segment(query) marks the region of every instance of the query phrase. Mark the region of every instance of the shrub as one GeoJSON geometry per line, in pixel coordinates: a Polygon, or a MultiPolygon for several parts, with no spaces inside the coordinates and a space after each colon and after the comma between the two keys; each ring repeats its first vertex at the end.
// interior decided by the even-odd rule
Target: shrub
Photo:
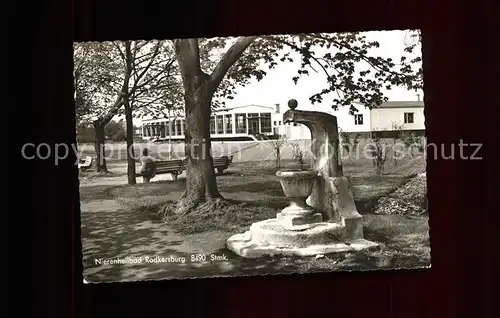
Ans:
{"type": "Polygon", "coordinates": [[[412,156],[415,149],[415,147],[418,151],[422,152],[424,150],[424,146],[422,142],[422,138],[415,133],[410,131],[403,134],[401,140],[402,138],[403,142],[407,148],[411,151],[410,153],[412,156]]]}
{"type": "Polygon", "coordinates": [[[300,169],[303,170],[306,162],[305,161],[307,157],[307,153],[303,150],[299,143],[295,142],[291,144],[292,146],[292,154],[293,158],[297,161],[298,164],[300,169]]]}
{"type": "Polygon", "coordinates": [[[121,130],[112,136],[112,140],[116,142],[126,141],[126,135],[125,131],[121,130]]]}

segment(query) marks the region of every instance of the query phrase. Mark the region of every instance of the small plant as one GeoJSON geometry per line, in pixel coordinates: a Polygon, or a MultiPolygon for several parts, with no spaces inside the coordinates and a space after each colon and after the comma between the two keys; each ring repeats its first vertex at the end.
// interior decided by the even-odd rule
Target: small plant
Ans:
{"type": "Polygon", "coordinates": [[[296,142],[291,144],[292,146],[292,155],[293,157],[297,162],[299,166],[300,170],[305,170],[305,161],[307,157],[307,154],[302,148],[298,142],[296,142]]]}
{"type": "Polygon", "coordinates": [[[275,152],[276,162],[276,168],[279,169],[281,165],[281,149],[286,145],[288,141],[286,135],[279,135],[278,139],[273,139],[271,142],[271,144],[275,152]]]}
{"type": "Polygon", "coordinates": [[[376,175],[380,178],[382,178],[384,167],[387,157],[387,146],[385,142],[377,135],[376,135],[371,139],[371,143],[367,146],[369,147],[368,151],[372,159],[373,165],[374,166],[376,175]]]}

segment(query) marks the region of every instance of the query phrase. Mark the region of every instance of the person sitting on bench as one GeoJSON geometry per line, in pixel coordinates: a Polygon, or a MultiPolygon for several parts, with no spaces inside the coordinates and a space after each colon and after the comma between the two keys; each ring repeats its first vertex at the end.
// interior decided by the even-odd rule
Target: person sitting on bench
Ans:
{"type": "Polygon", "coordinates": [[[140,170],[142,174],[144,183],[149,183],[152,178],[156,175],[156,162],[154,158],[149,155],[149,150],[145,148],[142,152],[142,157],[140,158],[141,166],[141,170],[140,170]]]}

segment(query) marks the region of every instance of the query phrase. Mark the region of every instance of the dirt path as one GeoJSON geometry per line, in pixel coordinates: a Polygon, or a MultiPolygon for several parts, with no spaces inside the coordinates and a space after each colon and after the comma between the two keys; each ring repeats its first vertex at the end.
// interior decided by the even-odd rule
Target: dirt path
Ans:
{"type": "MultiPolygon", "coordinates": [[[[121,175],[119,176],[110,177],[88,178],[80,178],[80,187],[99,186],[107,186],[118,185],[123,184],[124,185],[128,184],[127,175],[121,175]]],[[[174,180],[170,174],[161,174],[154,177],[153,182],[163,181],[170,180],[174,180]]],[[[142,177],[136,178],[137,184],[143,183],[142,177]]],[[[185,173],[178,176],[180,178],[185,178],[185,173]]]]}
{"type": "Polygon", "coordinates": [[[222,256],[215,251],[201,251],[186,240],[173,232],[165,223],[152,221],[143,215],[127,211],[115,200],[96,200],[81,203],[82,235],[84,275],[87,282],[102,282],[151,280],[194,276],[199,268],[204,267],[206,271],[220,274],[233,267],[227,262],[191,261],[191,255],[202,252],[206,253],[211,252],[215,255],[222,256]],[[116,260],[124,262],[120,264],[105,264],[116,260]],[[140,263],[132,264],[132,263],[140,260],[140,263]]]}

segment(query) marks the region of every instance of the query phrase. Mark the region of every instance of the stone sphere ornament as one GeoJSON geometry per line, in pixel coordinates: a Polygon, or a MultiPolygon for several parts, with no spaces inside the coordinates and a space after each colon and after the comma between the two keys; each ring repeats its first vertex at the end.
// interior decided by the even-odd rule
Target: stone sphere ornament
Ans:
{"type": "Polygon", "coordinates": [[[288,102],[288,107],[293,110],[295,110],[297,108],[298,104],[297,100],[294,99],[290,99],[288,102]]]}

